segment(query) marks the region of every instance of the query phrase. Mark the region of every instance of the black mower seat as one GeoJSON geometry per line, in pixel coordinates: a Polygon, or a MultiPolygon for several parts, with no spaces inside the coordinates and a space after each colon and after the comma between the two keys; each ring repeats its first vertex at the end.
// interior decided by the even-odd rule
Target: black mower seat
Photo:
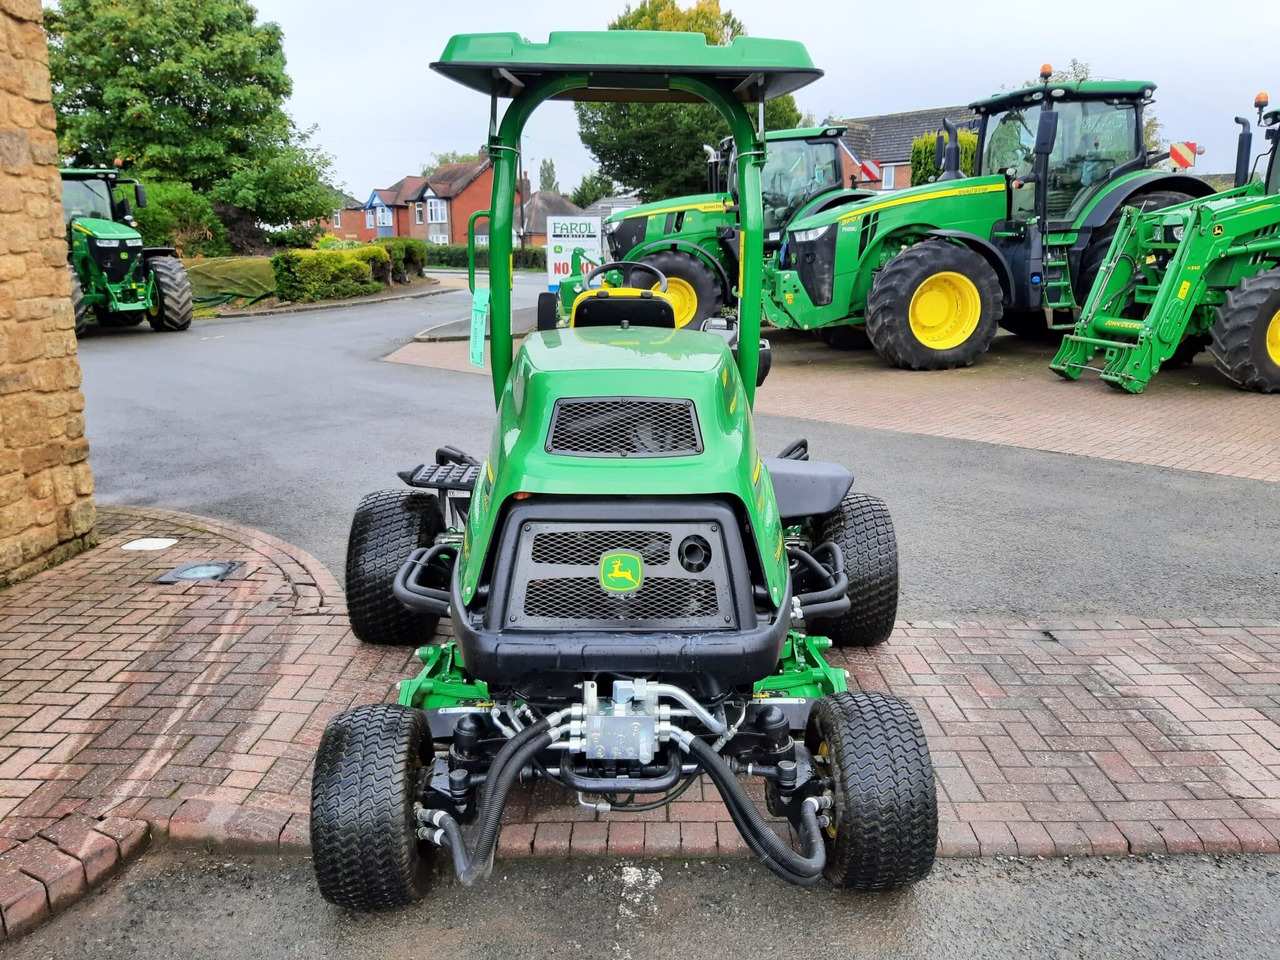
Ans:
{"type": "Polygon", "coordinates": [[[631,326],[645,326],[672,329],[676,327],[675,313],[671,303],[666,297],[653,291],[624,287],[598,290],[592,293],[580,295],[574,304],[571,322],[572,327],[609,326],[622,326],[624,321],[631,326]]]}
{"type": "Polygon", "coordinates": [[[762,457],[770,474],[781,519],[788,521],[825,514],[835,509],[852,486],[853,474],[840,464],[830,462],[762,457]]]}

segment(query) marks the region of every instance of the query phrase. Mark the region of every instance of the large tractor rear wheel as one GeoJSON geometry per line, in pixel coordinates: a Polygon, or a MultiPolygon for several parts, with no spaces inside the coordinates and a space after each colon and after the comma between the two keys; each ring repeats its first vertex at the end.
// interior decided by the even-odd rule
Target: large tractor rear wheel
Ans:
{"type": "Polygon", "coordinates": [[[77,337],[82,336],[88,326],[88,309],[85,304],[81,282],[74,268],[69,267],[71,292],[70,297],[72,305],[74,318],[74,332],[77,337]]]}
{"type": "Polygon", "coordinates": [[[877,275],[867,300],[866,331],[878,354],[892,365],[911,370],[941,370],[970,365],[988,346],[995,334],[1002,314],[1002,292],[996,272],[981,255],[961,245],[944,240],[931,240],[913,245],[892,259],[877,275]]]}
{"type": "Polygon", "coordinates": [[[348,612],[353,632],[364,643],[398,646],[415,646],[429,642],[439,619],[413,614],[394,596],[393,585],[398,571],[415,549],[431,545],[444,527],[444,519],[437,497],[420,492],[392,490],[373,493],[363,498],[354,515],[349,537],[345,568],[348,612]]]}
{"type": "Polygon", "coordinates": [[[840,693],[817,700],[810,714],[804,741],[817,762],[819,774],[831,783],[833,801],[823,839],[828,853],[824,876],[836,886],[868,891],[886,891],[917,882],[931,872],[936,852],[938,824],[936,785],[925,735],[915,711],[904,701],[889,694],[867,691],[840,693]]]}
{"type": "Polygon", "coordinates": [[[1266,393],[1280,391],[1280,268],[1275,268],[1242,280],[1238,287],[1227,294],[1225,303],[1218,308],[1216,319],[1210,331],[1212,338],[1209,349],[1218,370],[1243,389],[1266,393]]]}
{"type": "MultiPolygon", "coordinates": [[[[720,282],[714,271],[704,262],[690,254],[678,251],[664,250],[643,257],[641,261],[663,272],[668,281],[667,295],[673,304],[677,327],[682,328],[691,325],[694,330],[707,318],[718,314],[724,302],[724,297],[720,282]]],[[[637,271],[637,276],[643,276],[643,271],[637,271]]]]}
{"type": "Polygon", "coordinates": [[[156,301],[148,310],[148,321],[154,331],[182,331],[188,329],[192,323],[194,311],[193,297],[188,277],[180,261],[172,257],[154,257],[148,263],[155,282],[156,301]]]}
{"type": "Polygon", "coordinates": [[[1195,197],[1180,191],[1151,191],[1127,201],[1116,210],[1105,224],[1094,230],[1082,257],[1075,287],[1075,297],[1078,304],[1083,305],[1106,258],[1117,229],[1124,206],[1134,206],[1145,213],[1190,201],[1195,197]]]}

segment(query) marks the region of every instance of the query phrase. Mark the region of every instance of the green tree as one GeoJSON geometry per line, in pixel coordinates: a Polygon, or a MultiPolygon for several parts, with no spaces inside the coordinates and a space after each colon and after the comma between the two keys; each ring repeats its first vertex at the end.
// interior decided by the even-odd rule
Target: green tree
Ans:
{"type": "Polygon", "coordinates": [[[194,191],[189,184],[176,182],[147,183],[147,206],[136,209],[135,214],[144,242],[149,246],[174,246],[185,256],[225,256],[230,252],[227,242],[226,229],[215,213],[209,200],[194,191]]]}
{"type": "Polygon", "coordinates": [[[236,197],[231,201],[262,222],[275,223],[309,219],[327,212],[318,201],[330,160],[296,130],[282,106],[292,87],[286,71],[280,27],[273,23],[257,23],[257,11],[245,0],[63,0],[45,13],[61,153],[77,165],[98,165],[120,156],[132,172],[152,181],[183,183],[210,197],[236,197]],[[260,183],[266,169],[279,180],[268,189],[260,183]]]}
{"type": "Polygon", "coordinates": [[[421,176],[430,176],[441,166],[449,164],[467,162],[475,162],[479,160],[481,149],[470,153],[458,151],[444,151],[431,154],[427,163],[423,165],[421,176]]]}
{"type": "Polygon", "coordinates": [[[599,200],[612,195],[616,190],[616,185],[609,178],[599,171],[584,174],[568,198],[577,206],[584,209],[599,200]]]}
{"type": "MultiPolygon", "coordinates": [[[[916,186],[926,183],[940,175],[936,165],[936,142],[938,133],[922,134],[913,141],[911,155],[911,185],[916,186]]],[[[972,176],[975,170],[977,149],[977,135],[975,131],[962,129],[957,132],[957,139],[960,149],[960,170],[967,176],[972,176]]]]}
{"type": "Polygon", "coordinates": [[[554,162],[552,158],[547,158],[540,161],[539,172],[539,191],[546,191],[556,193],[560,193],[560,188],[556,174],[554,162]]]}
{"type": "MultiPolygon", "coordinates": [[[[706,104],[576,103],[580,139],[597,161],[602,176],[637,190],[644,201],[705,190],[706,172],[703,144],[717,145],[730,131],[716,109],[706,104]]],[[[719,0],[699,0],[689,9],[681,8],[675,0],[644,0],[635,7],[628,5],[608,28],[702,32],[712,44],[726,44],[745,31],[743,24],[729,11],[721,9],[719,0]]],[[[765,104],[766,128],[779,129],[797,126],[802,116],[790,94],[765,104]]]]}

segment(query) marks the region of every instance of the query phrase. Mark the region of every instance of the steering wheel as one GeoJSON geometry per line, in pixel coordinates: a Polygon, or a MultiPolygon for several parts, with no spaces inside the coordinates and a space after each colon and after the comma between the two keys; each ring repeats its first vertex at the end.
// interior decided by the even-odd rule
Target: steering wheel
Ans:
{"type": "Polygon", "coordinates": [[[668,279],[661,271],[649,264],[642,261],[615,261],[603,264],[590,272],[582,281],[582,290],[590,288],[592,280],[609,271],[618,270],[623,273],[623,285],[627,287],[634,287],[631,278],[633,271],[640,270],[649,273],[658,281],[659,291],[665,293],[668,288],[668,279]]]}

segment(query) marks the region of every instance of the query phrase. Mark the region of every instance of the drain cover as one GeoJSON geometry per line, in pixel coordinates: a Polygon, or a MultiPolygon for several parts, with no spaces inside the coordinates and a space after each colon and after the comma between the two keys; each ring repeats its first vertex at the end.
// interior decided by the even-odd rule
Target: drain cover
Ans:
{"type": "Polygon", "coordinates": [[[157,551],[165,549],[177,543],[177,538],[142,538],[133,540],[122,545],[120,549],[135,551],[157,551]]]}
{"type": "Polygon", "coordinates": [[[244,564],[240,562],[205,561],[182,564],[157,579],[155,583],[172,583],[207,580],[218,581],[224,580],[232,572],[244,564]]]}

